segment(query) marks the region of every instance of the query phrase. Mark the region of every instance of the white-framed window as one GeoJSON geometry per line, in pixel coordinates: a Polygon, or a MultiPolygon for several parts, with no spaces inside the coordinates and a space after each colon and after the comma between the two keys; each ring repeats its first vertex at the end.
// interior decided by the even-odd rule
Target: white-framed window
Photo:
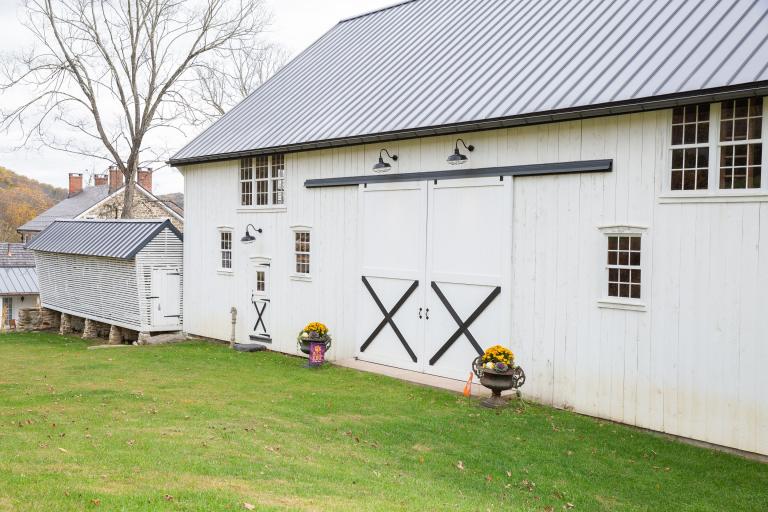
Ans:
{"type": "Polygon", "coordinates": [[[604,273],[600,283],[601,291],[601,297],[598,301],[599,307],[644,311],[646,307],[643,301],[647,278],[643,253],[648,251],[646,227],[635,225],[611,225],[599,227],[604,236],[602,252],[604,265],[604,273]]]}
{"type": "Polygon", "coordinates": [[[253,206],[253,173],[252,158],[243,158],[240,162],[240,204],[243,206],[253,206]]]}
{"type": "Polygon", "coordinates": [[[285,204],[285,190],[286,180],[285,157],[282,153],[273,155],[262,155],[240,159],[239,192],[240,206],[262,208],[279,207],[285,204]]]}
{"type": "Polygon", "coordinates": [[[311,232],[307,230],[295,230],[294,235],[295,272],[298,275],[310,275],[311,266],[311,232]]]}
{"type": "Polygon", "coordinates": [[[641,300],[642,272],[641,267],[642,245],[642,235],[638,233],[608,233],[607,238],[607,297],[634,299],[641,300]]]}
{"type": "Polygon", "coordinates": [[[768,181],[762,177],[762,157],[763,135],[768,129],[768,116],[764,115],[768,107],[768,97],[752,97],[728,100],[709,104],[688,105],[673,108],[671,112],[668,168],[669,172],[666,182],[666,191],[681,196],[711,196],[724,197],[751,194],[768,195],[768,181]]]}
{"type": "Polygon", "coordinates": [[[743,98],[721,102],[720,121],[720,189],[761,189],[763,111],[763,98],[743,98]]]}
{"type": "Polygon", "coordinates": [[[262,294],[266,292],[266,272],[263,270],[258,270],[256,273],[256,293],[262,294]]]}
{"type": "Polygon", "coordinates": [[[220,228],[219,231],[219,270],[225,272],[232,272],[232,245],[233,241],[232,236],[232,229],[220,228]]]}

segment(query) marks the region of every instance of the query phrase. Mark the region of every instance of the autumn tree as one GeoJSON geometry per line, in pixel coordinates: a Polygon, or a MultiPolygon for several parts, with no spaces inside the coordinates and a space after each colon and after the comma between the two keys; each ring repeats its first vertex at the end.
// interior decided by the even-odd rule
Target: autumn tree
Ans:
{"type": "Polygon", "coordinates": [[[170,131],[179,131],[190,120],[199,125],[231,105],[231,98],[243,97],[232,63],[233,56],[258,69],[261,64],[249,62],[249,53],[264,61],[266,53],[253,54],[254,45],[261,43],[269,17],[260,0],[24,0],[24,24],[34,37],[36,46],[2,61],[3,83],[0,90],[17,91],[29,99],[2,113],[0,126],[22,129],[23,144],[39,143],[54,149],[101,159],[117,166],[126,178],[123,218],[131,217],[136,169],[165,156],[148,140],[162,141],[170,131]],[[212,98],[211,104],[201,107],[201,99],[212,98]]]}

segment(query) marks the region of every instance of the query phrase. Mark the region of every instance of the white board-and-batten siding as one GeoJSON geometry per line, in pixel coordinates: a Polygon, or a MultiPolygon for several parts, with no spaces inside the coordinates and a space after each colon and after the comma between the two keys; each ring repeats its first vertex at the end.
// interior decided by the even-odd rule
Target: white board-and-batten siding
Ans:
{"type": "Polygon", "coordinates": [[[126,259],[44,252],[36,251],[35,256],[38,272],[42,307],[141,332],[165,330],[166,325],[153,325],[151,314],[152,302],[147,298],[152,295],[151,268],[183,268],[183,243],[166,228],[136,254],[134,258],[126,259]]]}
{"type": "MultiPolygon", "coordinates": [[[[511,340],[493,340],[512,348],[528,376],[523,394],[542,402],[615,421],[768,455],[768,404],[762,392],[768,388],[768,372],[760,369],[768,362],[768,314],[768,204],[763,197],[685,201],[667,197],[670,110],[462,134],[462,138],[476,147],[466,167],[471,168],[613,158],[613,172],[513,178],[511,340]],[[628,226],[642,232],[643,309],[631,310],[600,302],[607,294],[605,226],[628,226]]],[[[232,306],[238,309],[237,339],[248,339],[250,257],[271,257],[272,349],[295,354],[297,333],[307,321],[320,320],[331,326],[335,340],[330,359],[354,357],[358,343],[355,319],[361,284],[358,254],[358,187],[305,189],[307,179],[369,174],[383,146],[399,156],[392,173],[449,170],[445,160],[452,150],[456,136],[443,136],[286,154],[287,191],[285,207],[262,211],[239,206],[237,160],[182,167],[185,180],[186,232],[185,329],[192,334],[229,340],[232,306]],[[293,226],[311,226],[311,281],[293,278],[293,226]],[[221,228],[233,230],[233,272],[219,273],[218,235],[221,228]],[[239,240],[249,223],[264,230],[255,243],[244,246],[239,240]]],[[[709,179],[716,179],[718,169],[713,165],[709,179]]]]}

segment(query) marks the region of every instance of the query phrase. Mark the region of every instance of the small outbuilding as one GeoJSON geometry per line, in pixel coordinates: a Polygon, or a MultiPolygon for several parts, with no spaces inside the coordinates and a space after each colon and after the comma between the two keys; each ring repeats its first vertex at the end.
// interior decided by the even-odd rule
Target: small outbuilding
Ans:
{"type": "Polygon", "coordinates": [[[18,311],[24,307],[36,307],[38,298],[38,284],[33,253],[24,248],[24,244],[18,243],[0,243],[0,331],[10,328],[14,328],[18,319],[18,311]]]}
{"type": "Polygon", "coordinates": [[[52,223],[28,244],[28,248],[34,251],[39,280],[41,306],[66,315],[78,317],[95,322],[143,333],[178,331],[182,329],[182,268],[183,246],[182,235],[169,220],[138,220],[59,220],[52,223]]]}

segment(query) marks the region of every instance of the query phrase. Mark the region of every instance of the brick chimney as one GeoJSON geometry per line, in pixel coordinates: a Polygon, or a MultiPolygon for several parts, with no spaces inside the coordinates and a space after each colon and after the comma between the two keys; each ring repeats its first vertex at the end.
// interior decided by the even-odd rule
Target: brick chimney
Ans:
{"type": "Polygon", "coordinates": [[[139,168],[137,171],[137,182],[140,186],[146,190],[151,193],[152,191],[152,174],[153,172],[151,168],[139,168]]]}
{"type": "Polygon", "coordinates": [[[110,194],[123,187],[124,181],[124,177],[121,171],[117,166],[110,166],[108,170],[109,190],[110,194]]]}
{"type": "Polygon", "coordinates": [[[98,186],[107,185],[108,183],[108,175],[106,174],[98,174],[94,175],[94,186],[98,186]]]}
{"type": "Polygon", "coordinates": [[[68,197],[72,197],[82,192],[83,182],[82,173],[69,173],[69,186],[68,197]]]}

